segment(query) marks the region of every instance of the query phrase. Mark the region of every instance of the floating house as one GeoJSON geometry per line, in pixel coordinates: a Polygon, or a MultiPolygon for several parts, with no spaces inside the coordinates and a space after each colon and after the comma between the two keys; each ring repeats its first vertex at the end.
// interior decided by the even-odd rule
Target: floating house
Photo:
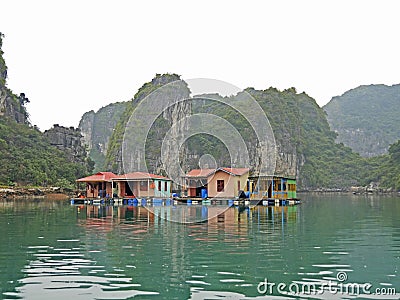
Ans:
{"type": "Polygon", "coordinates": [[[150,197],[169,198],[171,195],[171,179],[158,175],[148,173],[144,172],[134,172],[126,174],[113,177],[112,182],[116,186],[117,190],[117,196],[120,198],[129,198],[150,197]]]}
{"type": "Polygon", "coordinates": [[[249,190],[251,199],[296,199],[296,181],[295,177],[288,177],[272,175],[268,176],[264,175],[259,176],[249,177],[249,190]]]}
{"type": "Polygon", "coordinates": [[[183,177],[183,184],[186,188],[188,197],[195,197],[204,198],[211,197],[232,198],[238,196],[240,190],[244,190],[246,189],[249,172],[249,168],[218,168],[216,169],[196,169],[192,170],[183,177]]]}
{"type": "Polygon", "coordinates": [[[78,184],[82,182],[86,184],[86,198],[94,198],[113,197],[113,184],[112,179],[118,176],[111,172],[98,172],[96,174],[76,180],[78,184]]]}

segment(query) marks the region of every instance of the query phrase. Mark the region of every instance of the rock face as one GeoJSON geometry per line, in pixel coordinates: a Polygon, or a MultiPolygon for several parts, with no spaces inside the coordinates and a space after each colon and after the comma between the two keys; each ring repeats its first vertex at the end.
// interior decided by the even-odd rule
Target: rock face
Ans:
{"type": "MultiPolygon", "coordinates": [[[[170,106],[164,111],[163,116],[170,126],[168,142],[163,143],[162,147],[163,149],[162,154],[162,158],[158,158],[158,162],[163,170],[169,169],[168,173],[171,177],[175,177],[175,182],[179,182],[180,178],[185,174],[180,174],[181,166],[187,166],[187,160],[188,150],[184,140],[188,126],[185,118],[191,115],[192,111],[191,101],[181,101],[170,106]]],[[[178,84],[178,91],[175,95],[175,99],[188,99],[190,95],[190,91],[187,86],[182,80],[178,84]]]]}
{"type": "Polygon", "coordinates": [[[7,117],[13,120],[18,123],[24,124],[28,124],[28,114],[24,105],[25,103],[30,101],[21,93],[19,97],[15,95],[6,87],[7,73],[7,68],[4,58],[3,59],[2,42],[3,35],[0,31],[0,117],[7,117]]]}
{"type": "MultiPolygon", "coordinates": [[[[154,173],[163,174],[169,166],[174,165],[178,157],[184,173],[193,168],[199,168],[198,164],[205,155],[213,157],[217,166],[250,167],[254,173],[258,175],[260,153],[266,153],[271,157],[275,156],[275,169],[272,173],[284,176],[297,177],[300,185],[307,188],[321,185],[322,179],[336,181],[335,175],[328,179],[324,172],[331,172],[327,168],[317,176],[312,166],[323,166],[320,148],[334,146],[334,133],[330,131],[324,111],[318,106],[315,100],[304,94],[299,94],[293,89],[286,90],[281,92],[272,88],[264,91],[251,89],[246,90],[260,105],[263,113],[267,115],[273,131],[276,143],[276,149],[266,149],[266,145],[259,144],[251,126],[241,114],[225,105],[209,99],[222,97],[218,95],[200,95],[189,101],[183,101],[171,106],[160,114],[146,137],[146,154],[145,159],[135,152],[133,147],[127,147],[125,151],[129,157],[123,158],[123,152],[122,141],[126,132],[129,117],[141,101],[163,84],[171,82],[164,78],[155,78],[141,88],[116,127],[107,152],[107,169],[119,173],[124,173],[128,171],[121,166],[128,161],[130,170],[141,170],[142,165],[146,163],[147,170],[154,173]],[[221,134],[216,136],[204,134],[193,135],[182,145],[183,135],[193,128],[181,120],[189,116],[191,120],[196,114],[208,114],[217,116],[231,124],[243,139],[248,152],[236,151],[239,146],[228,149],[226,142],[222,142],[221,137],[230,139],[229,130],[217,129],[221,134]],[[317,144],[322,139],[325,143],[317,144]]],[[[129,128],[131,145],[135,145],[144,139],[134,123],[140,124],[150,118],[154,112],[151,109],[142,113],[129,128]]],[[[218,127],[218,122],[214,124],[199,122],[198,127],[206,133],[218,127]]],[[[236,95],[229,99],[235,103],[240,103],[241,95],[236,95]]],[[[190,93],[188,89],[177,96],[183,99],[188,97],[190,93]]],[[[178,174],[176,170],[168,169],[165,175],[178,174]]],[[[255,112],[250,107],[250,115],[255,112]]],[[[177,78],[168,78],[173,81],[177,78]]]]}
{"type": "Polygon", "coordinates": [[[98,171],[102,170],[104,166],[105,156],[106,156],[110,138],[116,125],[120,119],[122,114],[125,110],[128,102],[116,102],[118,103],[113,103],[101,108],[97,112],[91,111],[85,113],[80,120],[79,127],[83,136],[83,140],[89,152],[89,156],[95,163],[95,170],[98,171]]]}
{"type": "MultiPolygon", "coordinates": [[[[0,181],[1,185],[27,185],[44,186],[55,185],[60,187],[69,188],[71,183],[75,182],[76,178],[82,177],[92,171],[92,162],[87,158],[80,131],[73,128],[66,128],[57,125],[53,128],[43,133],[29,123],[27,110],[24,105],[30,101],[23,93],[16,95],[6,87],[7,69],[1,49],[3,37],[0,32],[0,181]]],[[[9,195],[29,194],[38,195],[42,193],[38,190],[18,191],[6,190],[4,194],[9,195]]]]}
{"type": "Polygon", "coordinates": [[[24,106],[19,100],[21,99],[12,94],[6,87],[0,88],[0,116],[7,117],[13,120],[18,123],[25,124],[29,124],[28,119],[28,115],[24,106]]]}
{"type": "Polygon", "coordinates": [[[83,143],[83,137],[80,130],[73,127],[64,127],[56,124],[50,129],[45,131],[44,134],[52,145],[56,147],[60,150],[67,154],[68,157],[71,162],[84,163],[87,157],[87,153],[85,147],[83,143]]]}
{"type": "Polygon", "coordinates": [[[400,131],[398,130],[400,122],[400,84],[391,86],[379,85],[360,86],[332,99],[324,108],[327,113],[327,118],[332,130],[338,133],[337,142],[342,143],[365,157],[369,157],[376,156],[387,153],[389,145],[400,139],[400,131]]]}
{"type": "Polygon", "coordinates": [[[162,75],[157,75],[151,82],[144,85],[135,96],[134,103],[135,106],[125,115],[129,119],[124,126],[123,146],[121,149],[123,168],[118,170],[125,173],[136,170],[173,176],[179,176],[179,166],[176,162],[181,158],[181,163],[185,166],[185,159],[187,151],[187,147],[184,143],[184,135],[187,128],[184,118],[191,114],[191,105],[190,101],[178,101],[189,98],[190,92],[186,84],[178,75],[172,74],[166,74],[162,75]]]}
{"type": "Polygon", "coordinates": [[[7,75],[7,66],[6,66],[4,58],[3,59],[2,43],[4,35],[0,32],[0,88],[1,88],[5,87],[6,83],[7,75]]]}
{"type": "MultiPolygon", "coordinates": [[[[260,153],[266,153],[271,157],[275,155],[276,163],[273,174],[297,177],[299,189],[338,188],[359,184],[361,171],[360,157],[341,144],[335,144],[336,134],[330,130],[325,113],[311,97],[304,93],[299,93],[293,88],[282,91],[272,88],[265,90],[245,89],[260,106],[251,106],[247,117],[261,111],[268,117],[276,142],[276,150],[270,149],[268,144],[258,144],[252,125],[234,109],[201,97],[200,101],[183,101],[170,106],[168,98],[185,99],[191,94],[187,87],[177,90],[170,86],[166,93],[167,97],[161,102],[153,95],[164,84],[180,80],[178,75],[159,75],[141,87],[122,115],[111,136],[107,152],[106,169],[118,173],[123,173],[141,170],[146,163],[145,171],[170,176],[178,173],[177,159],[185,173],[191,168],[199,168],[198,162],[215,163],[219,166],[250,167],[257,175],[260,164],[260,153]],[[182,119],[191,119],[200,114],[208,114],[220,117],[232,125],[243,139],[249,154],[243,152],[237,143],[232,148],[227,147],[231,138],[229,130],[219,128],[222,123],[201,122],[190,124],[182,119]],[[145,141],[145,157],[135,146],[145,141]],[[199,127],[200,133],[192,135],[188,139],[187,129],[191,130],[199,127]],[[140,106],[150,98],[151,105],[144,109],[140,106]],[[215,129],[221,133],[213,136],[210,132],[215,129]],[[151,126],[143,127],[150,120],[151,126]],[[139,110],[140,114],[130,118],[139,110]]],[[[246,106],[241,102],[240,93],[228,99],[241,107],[246,106]]]]}
{"type": "MultiPolygon", "coordinates": [[[[177,141],[175,138],[181,135],[183,127],[186,126],[182,122],[175,126],[177,120],[183,117],[191,114],[191,104],[183,101],[170,106],[172,100],[187,98],[190,93],[186,83],[176,74],[158,74],[151,81],[144,84],[135,95],[132,101],[128,102],[125,110],[122,115],[111,136],[106,158],[105,168],[117,173],[125,173],[134,170],[141,170],[161,174],[165,172],[165,167],[173,158],[175,161],[176,153],[169,155],[169,150],[166,151],[167,154],[163,156],[164,160],[161,159],[161,146],[166,133],[171,129],[170,137],[172,137],[169,143],[165,143],[166,147],[172,151],[176,151],[177,141]],[[145,151],[142,149],[137,149],[136,145],[141,145],[145,142],[145,151]],[[161,94],[159,89],[170,83],[174,83],[164,89],[163,87],[161,94]],[[144,100],[147,101],[148,105],[142,105],[144,100]],[[140,124],[143,126],[136,126],[140,124]],[[150,95],[151,97],[145,98],[150,95]]],[[[184,147],[181,151],[185,152],[184,147]]]]}
{"type": "Polygon", "coordinates": [[[94,119],[96,114],[92,109],[91,111],[87,112],[82,116],[78,127],[81,131],[83,138],[84,143],[89,151],[93,148],[93,139],[92,139],[94,128],[94,119]]]}

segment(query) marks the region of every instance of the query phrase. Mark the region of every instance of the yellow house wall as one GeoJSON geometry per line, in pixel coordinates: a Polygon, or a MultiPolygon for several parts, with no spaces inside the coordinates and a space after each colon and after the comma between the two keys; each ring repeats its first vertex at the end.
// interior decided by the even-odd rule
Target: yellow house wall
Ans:
{"type": "Polygon", "coordinates": [[[247,189],[247,187],[248,173],[245,174],[241,176],[237,176],[233,177],[235,181],[234,188],[235,186],[235,196],[238,196],[239,190],[238,191],[238,186],[237,182],[240,181],[240,190],[246,191],[247,189]]]}
{"type": "Polygon", "coordinates": [[[208,197],[223,197],[230,198],[238,196],[238,186],[237,182],[240,180],[241,184],[241,188],[243,191],[246,187],[246,182],[248,177],[248,173],[241,176],[233,176],[223,171],[217,171],[210,179],[208,185],[208,197]],[[217,180],[224,180],[224,191],[220,192],[217,192],[217,180]]]}
{"type": "Polygon", "coordinates": [[[234,185],[233,187],[234,180],[230,180],[231,176],[227,173],[222,171],[217,171],[210,179],[208,185],[208,196],[211,197],[232,197],[234,192],[234,185]],[[224,180],[224,190],[221,192],[217,192],[217,180],[224,180]]]}

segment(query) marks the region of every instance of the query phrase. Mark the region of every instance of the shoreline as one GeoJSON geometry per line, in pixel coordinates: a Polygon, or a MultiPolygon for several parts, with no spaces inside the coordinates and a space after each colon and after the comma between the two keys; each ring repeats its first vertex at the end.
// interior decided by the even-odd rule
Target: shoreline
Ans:
{"type": "Polygon", "coordinates": [[[19,188],[11,187],[4,187],[0,189],[0,199],[16,199],[16,198],[20,199],[25,198],[29,199],[38,198],[50,197],[56,199],[64,200],[76,194],[76,191],[69,190],[58,187],[17,187],[19,188]]]}

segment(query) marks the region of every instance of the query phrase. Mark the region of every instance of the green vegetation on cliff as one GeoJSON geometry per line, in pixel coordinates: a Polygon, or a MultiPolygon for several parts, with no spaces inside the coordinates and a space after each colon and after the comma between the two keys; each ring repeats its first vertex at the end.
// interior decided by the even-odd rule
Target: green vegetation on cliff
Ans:
{"type": "Polygon", "coordinates": [[[334,188],[340,188],[347,187],[354,184],[359,184],[358,167],[363,164],[362,159],[348,148],[334,142],[335,135],[330,129],[324,112],[318,105],[315,100],[304,93],[297,94],[295,89],[293,88],[281,92],[274,89],[270,89],[263,91],[249,91],[259,103],[267,115],[273,128],[278,144],[282,144],[282,152],[289,146],[294,147],[294,152],[297,156],[297,164],[299,184],[301,188],[312,189],[323,187],[334,188]]]}
{"type": "MultiPolygon", "coordinates": [[[[151,81],[146,83],[140,88],[131,101],[127,102],[125,111],[121,114],[117,124],[114,129],[110,139],[105,162],[105,168],[114,172],[121,173],[122,171],[122,154],[121,149],[124,137],[125,129],[132,114],[138,103],[157,89],[169,83],[180,80],[180,76],[175,74],[157,74],[151,81]]],[[[162,116],[160,116],[153,125],[153,130],[149,132],[149,137],[147,141],[149,144],[147,148],[150,151],[145,155],[149,155],[154,162],[159,154],[160,147],[155,145],[160,143],[159,138],[164,136],[162,132],[165,134],[171,124],[168,124],[162,116]],[[155,153],[151,153],[154,149],[155,153]]]]}
{"type": "Polygon", "coordinates": [[[73,163],[68,160],[64,152],[51,145],[45,136],[39,131],[24,124],[19,124],[11,120],[4,118],[0,118],[0,184],[5,185],[12,185],[16,184],[25,185],[48,186],[67,186],[73,183],[76,179],[88,173],[87,166],[79,163],[73,163]]]}
{"type": "Polygon", "coordinates": [[[360,86],[345,93],[342,96],[334,97],[324,108],[327,113],[328,121],[332,129],[338,133],[337,141],[342,142],[364,157],[369,157],[386,154],[390,145],[400,139],[400,132],[399,128],[400,120],[400,84],[391,86],[382,85],[376,85],[360,86]]]}
{"type": "Polygon", "coordinates": [[[6,82],[7,74],[7,67],[5,63],[5,61],[3,57],[4,52],[2,50],[2,45],[4,36],[0,31],[0,87],[1,87],[5,86],[6,82]]]}
{"type": "Polygon", "coordinates": [[[91,171],[90,160],[86,160],[86,153],[84,149],[80,152],[80,161],[76,163],[74,154],[75,148],[70,151],[61,151],[57,147],[52,145],[50,139],[36,128],[31,126],[28,120],[28,113],[24,105],[29,101],[23,92],[18,96],[6,87],[7,69],[1,48],[3,35],[0,32],[0,185],[18,185],[52,186],[71,187],[75,180],[91,171]]]}
{"type": "MultiPolygon", "coordinates": [[[[364,183],[362,175],[367,164],[366,160],[343,145],[335,143],[336,134],[330,130],[325,113],[312,98],[304,93],[298,94],[294,88],[282,91],[272,88],[265,90],[257,90],[250,88],[245,90],[259,103],[270,121],[278,147],[278,155],[284,158],[277,161],[277,170],[285,169],[284,173],[296,173],[299,180],[300,187],[304,189],[327,188],[341,188],[364,183]]],[[[249,124],[234,110],[220,103],[207,101],[193,106],[193,113],[204,112],[215,114],[227,120],[239,131],[246,141],[248,148],[254,147],[255,137],[249,124]]],[[[210,137],[204,136],[192,139],[190,149],[197,152],[200,156],[206,153],[211,153],[220,161],[229,161],[228,157],[222,158],[218,156],[223,148],[210,137]],[[199,144],[211,145],[205,149],[203,145],[200,150],[194,146],[199,144]]],[[[228,155],[225,150],[224,155],[228,155]]]]}
{"type": "Polygon", "coordinates": [[[368,172],[366,176],[368,182],[372,182],[379,183],[380,187],[388,188],[392,188],[396,190],[400,190],[400,140],[390,146],[387,154],[381,156],[375,157],[369,159],[369,167],[368,172]]]}
{"type": "MultiPolygon", "coordinates": [[[[365,186],[372,182],[376,182],[385,188],[400,188],[399,181],[400,171],[399,167],[398,154],[399,147],[397,143],[390,147],[389,154],[368,159],[353,151],[342,143],[336,143],[337,133],[331,130],[327,118],[326,112],[310,97],[304,93],[297,93],[295,87],[282,91],[273,88],[258,90],[249,88],[244,91],[249,94],[257,101],[270,121],[277,143],[278,153],[277,170],[286,174],[297,174],[299,189],[316,189],[320,188],[339,189],[348,188],[352,186],[365,186]]],[[[224,99],[218,95],[199,95],[191,100],[191,114],[206,113],[219,116],[233,125],[244,139],[250,154],[250,167],[254,167],[257,148],[255,133],[246,119],[233,109],[226,105],[212,99],[224,99]]],[[[116,172],[122,172],[122,162],[121,147],[126,125],[136,106],[142,99],[164,84],[180,78],[176,75],[158,75],[152,81],[143,85],[132,101],[128,102],[126,109],[116,126],[110,140],[106,161],[106,169],[116,172]]],[[[214,157],[218,166],[227,165],[231,162],[227,148],[219,139],[208,134],[196,134],[186,141],[187,153],[179,153],[186,158],[186,163],[192,168],[197,168],[199,159],[205,154],[209,154],[214,157]]],[[[159,172],[160,143],[172,124],[160,115],[150,132],[147,140],[146,159],[150,172],[159,172]]],[[[231,101],[239,101],[242,93],[229,97],[231,101]]],[[[398,132],[395,128],[390,128],[391,132],[398,132]]]]}
{"type": "Polygon", "coordinates": [[[96,112],[92,111],[85,113],[82,117],[78,127],[79,127],[84,138],[84,141],[89,150],[89,156],[95,163],[94,173],[104,169],[105,159],[107,152],[109,140],[116,125],[120,119],[123,112],[125,111],[127,104],[126,102],[116,102],[101,108],[96,112]]]}
{"type": "MultiPolygon", "coordinates": [[[[266,90],[257,90],[249,88],[244,91],[249,93],[260,105],[270,121],[277,142],[279,159],[277,168],[285,173],[297,174],[301,188],[307,189],[324,188],[341,188],[366,184],[367,177],[366,173],[371,163],[342,144],[335,143],[336,134],[331,131],[324,112],[313,99],[304,93],[298,94],[293,87],[282,92],[272,87],[266,90]]],[[[195,97],[192,103],[192,113],[208,113],[219,116],[233,125],[244,139],[252,159],[256,151],[255,134],[249,123],[238,112],[224,104],[209,99],[207,95],[195,97]]],[[[108,169],[116,172],[121,171],[121,145],[126,124],[138,102],[163,84],[154,85],[154,81],[144,85],[129,104],[116,127],[110,140],[106,163],[108,169]]],[[[229,154],[225,146],[218,139],[207,134],[198,134],[187,140],[188,150],[187,157],[192,158],[187,161],[193,169],[197,167],[198,159],[205,154],[211,154],[216,160],[218,165],[224,165],[230,162],[229,154]]],[[[159,155],[159,146],[157,142],[161,140],[171,124],[159,122],[154,128],[158,129],[149,134],[150,145],[147,149],[154,152],[150,157],[159,155]]],[[[240,93],[235,96],[231,96],[233,101],[239,101],[240,93]]],[[[156,172],[155,168],[149,159],[150,171],[156,172]]],[[[255,161],[250,161],[251,166],[254,166],[255,161]]],[[[210,98],[221,97],[214,95],[210,98]]]]}

